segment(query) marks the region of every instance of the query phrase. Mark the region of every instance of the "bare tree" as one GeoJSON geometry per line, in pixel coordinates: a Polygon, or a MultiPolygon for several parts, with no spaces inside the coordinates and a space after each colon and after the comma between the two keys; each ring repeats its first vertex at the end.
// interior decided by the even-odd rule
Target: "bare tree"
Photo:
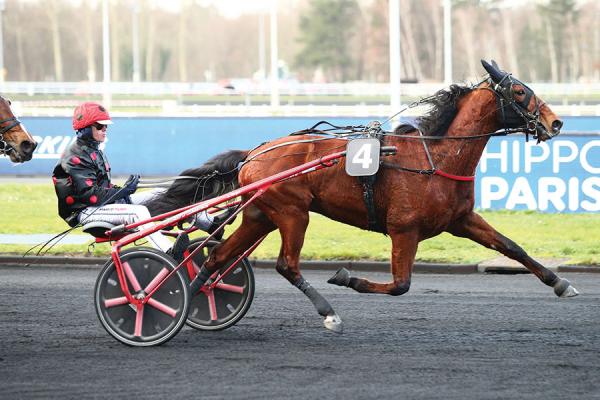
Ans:
{"type": "MultiPolygon", "coordinates": [[[[504,68],[530,81],[591,81],[600,79],[600,3],[596,0],[546,0],[542,2],[523,2],[510,9],[499,0],[453,0],[453,75],[461,79],[480,75],[479,58],[495,58],[504,68]]],[[[138,0],[141,6],[140,22],[142,75],[145,80],[211,80],[235,77],[252,77],[258,65],[257,43],[258,27],[257,14],[246,14],[233,19],[221,15],[215,6],[196,0],[184,0],[178,15],[154,0],[138,0]]],[[[101,22],[97,1],[35,0],[6,0],[4,43],[7,80],[96,80],[101,56],[101,22]]],[[[346,41],[351,68],[329,70],[331,77],[383,81],[389,80],[388,0],[357,0],[361,13],[323,27],[324,35],[316,34],[315,43],[322,44],[324,36],[350,32],[355,35],[343,35],[337,41],[346,41]]],[[[402,0],[402,77],[415,77],[421,80],[441,80],[443,76],[443,37],[442,0],[402,0]]],[[[111,67],[113,80],[128,79],[131,75],[130,2],[111,0],[111,67]]],[[[281,27],[279,33],[280,57],[290,65],[303,48],[303,43],[297,40],[300,36],[300,20],[309,8],[309,0],[278,0],[280,4],[278,18],[281,27]]],[[[309,81],[314,71],[313,66],[290,72],[309,81]]],[[[302,54],[305,58],[314,56],[319,50],[312,45],[302,54]]],[[[332,51],[324,50],[335,64],[341,57],[332,51]]],[[[327,11],[329,0],[323,0],[327,11]]]]}
{"type": "MultiPolygon", "coordinates": [[[[18,75],[20,80],[27,80],[28,74],[27,64],[25,59],[24,44],[24,29],[14,29],[15,41],[15,45],[17,64],[18,75]]],[[[23,4],[19,3],[17,12],[7,12],[6,17],[7,25],[9,26],[20,27],[23,19],[23,4]]],[[[6,67],[11,65],[10,58],[5,60],[6,64],[5,68],[7,70],[7,74],[6,78],[11,79],[15,79],[10,73],[10,68],[6,68],[6,67]]],[[[5,51],[11,49],[7,45],[5,51]]],[[[8,34],[4,39],[8,39],[8,34]]],[[[10,11],[9,7],[8,11],[10,11]]]]}
{"type": "Polygon", "coordinates": [[[64,81],[62,56],[61,49],[61,39],[59,27],[59,12],[57,2],[57,0],[46,0],[46,9],[48,17],[52,40],[53,57],[54,61],[55,79],[58,81],[64,81]]]}
{"type": "Polygon", "coordinates": [[[468,77],[477,76],[478,72],[477,59],[475,44],[475,33],[474,31],[475,27],[468,22],[473,18],[474,11],[469,6],[463,6],[454,10],[454,14],[456,17],[458,23],[454,25],[457,29],[456,35],[454,35],[460,42],[460,49],[459,54],[465,54],[464,60],[466,61],[467,65],[466,73],[468,77]]]}
{"type": "Polygon", "coordinates": [[[412,18],[413,14],[411,8],[412,1],[404,1],[406,2],[401,2],[402,10],[401,14],[408,16],[405,18],[401,18],[401,28],[404,33],[406,41],[406,48],[408,57],[412,72],[410,77],[415,78],[419,81],[421,81],[423,77],[420,64],[420,60],[417,51],[417,45],[414,32],[412,18]]]}
{"type": "Polygon", "coordinates": [[[143,14],[147,17],[145,18],[146,26],[145,51],[145,80],[150,81],[154,79],[153,71],[153,67],[155,47],[155,15],[154,11],[146,1],[143,1],[142,4],[143,14]]]}
{"type": "Polygon", "coordinates": [[[121,79],[120,69],[121,63],[121,50],[122,28],[123,24],[120,24],[118,16],[121,14],[113,2],[109,2],[110,34],[110,51],[111,73],[111,79],[115,81],[120,81],[121,79]]]}
{"type": "Polygon", "coordinates": [[[177,41],[177,58],[179,81],[184,82],[188,80],[187,67],[187,49],[186,42],[188,29],[187,24],[187,11],[190,6],[187,1],[181,1],[181,10],[179,14],[179,19],[177,41]]]}
{"type": "Polygon", "coordinates": [[[512,24],[512,13],[508,9],[504,8],[500,10],[500,14],[502,23],[502,27],[503,39],[505,46],[505,51],[509,69],[514,75],[519,76],[519,68],[516,56],[517,55],[515,46],[514,41],[514,30],[512,24]]]}
{"type": "Polygon", "coordinates": [[[96,82],[95,42],[96,43],[94,34],[93,25],[93,18],[94,10],[90,7],[81,7],[84,14],[84,29],[85,45],[84,47],[86,64],[87,66],[86,70],[86,74],[87,80],[91,82],[96,82]]]}

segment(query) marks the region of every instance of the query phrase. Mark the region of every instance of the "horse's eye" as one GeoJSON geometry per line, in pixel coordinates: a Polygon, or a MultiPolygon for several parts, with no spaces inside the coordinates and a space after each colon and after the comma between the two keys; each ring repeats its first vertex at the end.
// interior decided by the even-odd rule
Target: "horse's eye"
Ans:
{"type": "Polygon", "coordinates": [[[521,95],[525,95],[525,91],[523,90],[519,90],[515,92],[515,94],[520,96],[521,95]]]}

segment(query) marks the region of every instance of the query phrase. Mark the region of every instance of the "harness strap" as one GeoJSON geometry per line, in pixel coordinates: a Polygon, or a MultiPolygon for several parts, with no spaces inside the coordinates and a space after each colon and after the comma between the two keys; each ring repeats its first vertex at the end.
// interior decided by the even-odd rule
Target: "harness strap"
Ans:
{"type": "Polygon", "coordinates": [[[359,176],[358,179],[362,186],[363,190],[363,198],[367,209],[368,223],[368,229],[372,231],[384,232],[384,230],[377,218],[374,201],[374,190],[373,186],[376,180],[376,175],[372,175],[368,176],[359,176]]]}
{"type": "Polygon", "coordinates": [[[450,174],[442,171],[438,169],[414,169],[405,167],[392,163],[387,162],[383,162],[382,165],[385,168],[389,168],[412,173],[424,175],[437,175],[449,179],[463,182],[475,180],[475,176],[465,176],[450,174]]]}

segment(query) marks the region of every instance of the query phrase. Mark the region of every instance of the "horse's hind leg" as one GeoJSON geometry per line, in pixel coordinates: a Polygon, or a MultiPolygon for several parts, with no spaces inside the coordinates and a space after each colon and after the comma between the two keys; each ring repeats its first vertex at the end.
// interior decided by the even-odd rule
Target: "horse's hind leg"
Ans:
{"type": "Polygon", "coordinates": [[[361,293],[374,293],[394,295],[401,295],[409,291],[413,265],[418,245],[418,237],[416,233],[410,232],[406,232],[394,233],[390,232],[390,236],[392,240],[391,270],[393,277],[393,281],[388,283],[377,283],[361,278],[351,277],[349,272],[344,268],[339,269],[333,277],[328,280],[328,283],[349,287],[361,293]]]}
{"type": "Polygon", "coordinates": [[[572,297],[579,294],[577,290],[571,285],[568,280],[561,278],[532,258],[519,246],[513,241],[499,233],[491,226],[478,214],[473,212],[454,223],[447,231],[456,236],[468,238],[484,246],[495,250],[506,256],[519,262],[533,273],[545,284],[554,288],[555,294],[560,297],[572,297]]]}
{"type": "Polygon", "coordinates": [[[250,207],[244,213],[242,223],[224,242],[216,246],[205,263],[201,267],[197,276],[192,282],[190,287],[191,293],[196,293],[205,283],[214,272],[233,258],[241,254],[252,246],[258,240],[263,236],[275,230],[277,227],[255,208],[250,207]]]}
{"type": "Polygon", "coordinates": [[[274,221],[278,226],[282,239],[282,244],[280,254],[277,261],[276,270],[293,285],[305,294],[311,301],[320,315],[324,317],[324,326],[328,329],[338,333],[343,332],[343,325],[341,319],[335,312],[327,300],[300,274],[299,263],[300,252],[304,241],[305,233],[309,219],[308,213],[300,210],[294,211],[287,209],[284,217],[273,216],[274,221]]]}

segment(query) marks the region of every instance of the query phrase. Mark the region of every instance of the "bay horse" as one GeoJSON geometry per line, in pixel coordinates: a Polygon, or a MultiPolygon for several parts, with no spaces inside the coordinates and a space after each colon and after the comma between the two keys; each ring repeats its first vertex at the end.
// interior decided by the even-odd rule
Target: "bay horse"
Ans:
{"type": "Polygon", "coordinates": [[[0,96],[0,155],[8,156],[13,163],[22,163],[31,160],[35,149],[38,146],[36,142],[23,125],[14,115],[10,107],[12,102],[0,96]]]}
{"type": "MultiPolygon", "coordinates": [[[[212,273],[265,235],[278,228],[282,242],[275,269],[308,297],[324,320],[325,327],[336,332],[342,332],[342,321],[325,298],[304,279],[300,271],[299,258],[309,220],[309,210],[347,224],[388,234],[392,242],[390,282],[380,283],[353,276],[342,267],[327,283],[351,288],[361,293],[376,293],[397,296],[409,291],[413,266],[419,242],[445,232],[472,240],[520,262],[560,297],[570,297],[579,294],[571,284],[533,259],[517,244],[497,231],[474,211],[474,174],[483,150],[491,136],[519,132],[535,135],[539,141],[545,141],[559,134],[563,123],[551,109],[527,86],[498,67],[482,60],[482,64],[490,77],[472,87],[453,85],[424,100],[431,107],[425,115],[417,119],[418,128],[405,126],[394,132],[384,132],[380,137],[382,145],[395,146],[398,152],[381,165],[374,186],[374,211],[378,223],[375,229],[369,222],[369,211],[363,200],[363,187],[359,181],[346,173],[342,162],[314,173],[305,174],[272,186],[245,209],[241,225],[222,243],[215,248],[192,284],[192,293],[201,287],[212,273]]],[[[323,136],[302,135],[284,137],[264,144],[250,151],[231,151],[218,155],[199,168],[185,171],[181,175],[192,175],[204,179],[202,188],[183,180],[177,181],[159,198],[148,204],[151,213],[156,214],[200,200],[197,196],[203,191],[202,198],[216,196],[238,185],[244,186],[292,167],[343,149],[348,143],[343,139],[317,140],[323,136]]]]}

